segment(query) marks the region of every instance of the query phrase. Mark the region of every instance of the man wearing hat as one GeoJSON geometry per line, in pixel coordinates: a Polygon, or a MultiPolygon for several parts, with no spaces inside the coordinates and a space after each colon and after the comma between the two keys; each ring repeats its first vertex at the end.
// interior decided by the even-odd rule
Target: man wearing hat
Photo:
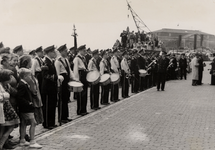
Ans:
{"type": "Polygon", "coordinates": [[[127,59],[128,59],[128,55],[127,51],[124,51],[122,54],[123,58],[121,62],[122,79],[122,96],[123,98],[127,98],[129,97],[128,93],[129,95],[129,80],[131,76],[131,74],[127,59]]]}
{"type": "MultiPolygon", "coordinates": [[[[107,61],[108,56],[106,51],[104,51],[101,53],[102,59],[99,66],[100,68],[100,72],[101,76],[104,74],[111,74],[110,66],[108,60],[107,61]]],[[[109,103],[109,96],[110,84],[106,84],[108,85],[101,85],[101,90],[102,88],[101,95],[101,104],[104,105],[108,105],[109,103]]]]}
{"type": "Polygon", "coordinates": [[[89,47],[86,51],[85,59],[86,59],[87,63],[87,65],[92,57],[91,54],[91,49],[89,47]]]}
{"type": "Polygon", "coordinates": [[[38,80],[40,92],[41,94],[42,79],[42,66],[44,66],[44,63],[42,59],[43,57],[43,51],[42,47],[38,47],[35,51],[36,55],[32,62],[32,68],[31,66],[32,73],[38,80]]]}
{"type": "Polygon", "coordinates": [[[55,127],[56,127],[55,122],[56,109],[57,101],[58,83],[58,78],[56,69],[54,63],[54,59],[56,55],[55,53],[55,49],[54,45],[52,46],[50,46],[45,49],[44,50],[44,51],[46,55],[44,59],[44,66],[48,67],[47,68],[46,70],[43,70],[43,74],[42,89],[42,93],[43,107],[44,121],[43,125],[45,128],[52,129],[55,127]]]}
{"type": "MultiPolygon", "coordinates": [[[[118,55],[118,51],[116,48],[113,52],[113,55],[110,61],[111,65],[111,68],[113,72],[119,74],[120,77],[121,75],[120,64],[117,57],[118,55]]],[[[112,102],[116,102],[119,101],[119,84],[114,84],[116,85],[112,85],[111,88],[111,100],[112,102]]]]}
{"type": "Polygon", "coordinates": [[[88,72],[87,67],[88,69],[87,63],[85,57],[86,49],[86,45],[85,45],[78,47],[78,53],[74,59],[73,61],[74,65],[73,71],[74,73],[75,78],[83,84],[83,91],[79,94],[77,94],[77,114],[82,116],[88,114],[87,111],[87,101],[88,83],[86,79],[86,76],[88,72]]]}
{"type": "Polygon", "coordinates": [[[132,93],[138,93],[139,89],[139,70],[137,61],[138,57],[137,50],[133,50],[133,57],[131,61],[131,72],[133,76],[132,83],[132,93]]]}
{"type": "Polygon", "coordinates": [[[186,81],[187,69],[187,59],[185,58],[185,54],[183,54],[185,53],[181,54],[181,56],[179,60],[180,75],[180,77],[181,81],[183,78],[183,76],[186,81]]]}
{"type": "Polygon", "coordinates": [[[198,85],[202,85],[202,81],[204,68],[206,65],[204,62],[202,55],[202,53],[200,53],[199,56],[198,60],[199,68],[199,72],[198,70],[199,74],[198,72],[199,76],[198,74],[199,78],[198,81],[198,85]]]}
{"type": "MultiPolygon", "coordinates": [[[[94,85],[91,84],[90,89],[90,95],[91,109],[97,110],[100,109],[99,104],[99,83],[94,85]]],[[[98,57],[99,57],[99,53],[98,50],[94,50],[92,53],[92,57],[93,56],[90,60],[88,66],[88,70],[90,71],[94,71],[99,72],[99,65],[97,61],[98,57]]]]}
{"type": "Polygon", "coordinates": [[[166,52],[163,52],[161,56],[158,60],[157,65],[158,65],[157,78],[158,76],[157,81],[157,91],[161,90],[160,89],[160,87],[163,92],[165,88],[166,76],[167,72],[167,68],[169,64],[169,59],[166,58],[166,52]]]}
{"type": "Polygon", "coordinates": [[[68,58],[69,56],[70,69],[71,67],[72,71],[74,66],[73,61],[76,55],[76,51],[75,47],[73,47],[69,49],[69,51],[70,49],[69,54],[68,58]]]}
{"type": "Polygon", "coordinates": [[[59,120],[61,120],[64,124],[72,120],[68,118],[69,116],[69,110],[68,103],[70,100],[70,92],[68,88],[68,83],[70,80],[74,80],[74,75],[70,67],[68,59],[67,58],[68,54],[67,50],[68,51],[66,44],[59,47],[58,50],[61,56],[55,61],[55,65],[58,77],[59,75],[63,76],[64,80],[63,80],[61,88],[62,93],[60,93],[61,97],[60,100],[61,98],[62,105],[62,109],[59,109],[59,114],[61,114],[61,116],[59,116],[59,120]]]}
{"type": "Polygon", "coordinates": [[[35,50],[31,50],[29,53],[29,54],[33,59],[36,55],[36,54],[35,50]]]}
{"type": "Polygon", "coordinates": [[[22,45],[20,45],[18,46],[13,49],[13,53],[17,54],[20,58],[23,54],[24,54],[22,45]]]}
{"type": "MultiPolygon", "coordinates": [[[[146,56],[145,58],[144,50],[140,50],[139,52],[139,56],[137,60],[138,68],[141,69],[146,70],[146,56]]],[[[139,85],[139,90],[142,91],[144,90],[144,87],[145,77],[140,77],[139,80],[140,78],[139,82],[140,86],[139,85]]]]}

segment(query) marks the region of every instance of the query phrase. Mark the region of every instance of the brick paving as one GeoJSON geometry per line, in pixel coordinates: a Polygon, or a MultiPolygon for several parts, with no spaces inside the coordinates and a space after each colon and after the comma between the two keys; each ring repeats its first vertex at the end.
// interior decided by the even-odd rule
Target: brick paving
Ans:
{"type": "MultiPolygon", "coordinates": [[[[95,112],[93,112],[89,115],[77,119],[56,129],[37,136],[37,142],[43,145],[43,150],[124,150],[215,150],[215,103],[214,94],[215,86],[210,86],[210,75],[206,67],[204,74],[203,85],[195,87],[191,86],[190,74],[187,80],[177,80],[167,82],[165,92],[157,92],[155,87],[149,90],[136,95],[95,112]]],[[[26,149],[18,147],[17,150],[26,149]]]]}

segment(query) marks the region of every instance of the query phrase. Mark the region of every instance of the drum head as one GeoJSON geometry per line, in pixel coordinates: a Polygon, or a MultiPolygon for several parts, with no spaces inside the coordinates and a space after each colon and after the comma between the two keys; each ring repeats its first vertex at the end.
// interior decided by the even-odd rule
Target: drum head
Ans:
{"type": "Polygon", "coordinates": [[[97,71],[92,71],[88,73],[86,78],[88,82],[93,82],[97,80],[98,80],[99,76],[100,78],[100,73],[97,71]]]}
{"type": "Polygon", "coordinates": [[[101,77],[100,83],[101,81],[101,83],[107,81],[110,77],[110,75],[108,74],[103,74],[101,77]]]}
{"type": "Polygon", "coordinates": [[[74,87],[82,87],[84,85],[82,83],[75,81],[70,81],[68,84],[69,86],[74,87]]]}
{"type": "Polygon", "coordinates": [[[148,72],[146,70],[142,69],[140,69],[139,72],[140,73],[146,74],[148,72]]]}
{"type": "Polygon", "coordinates": [[[119,78],[119,74],[113,73],[113,75],[112,73],[110,77],[112,82],[114,82],[118,80],[119,78]]]}

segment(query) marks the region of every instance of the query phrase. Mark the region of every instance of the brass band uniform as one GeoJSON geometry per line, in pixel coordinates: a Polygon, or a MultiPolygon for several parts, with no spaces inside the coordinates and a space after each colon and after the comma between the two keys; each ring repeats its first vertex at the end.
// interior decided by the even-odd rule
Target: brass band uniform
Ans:
{"type": "MultiPolygon", "coordinates": [[[[108,61],[107,59],[108,57],[106,52],[105,51],[101,54],[103,58],[102,59],[99,66],[100,66],[100,71],[101,77],[103,74],[107,74],[105,73],[109,74],[111,73],[110,68],[109,64],[108,66],[108,61]]],[[[108,105],[109,103],[109,96],[110,84],[106,84],[108,85],[101,85],[101,91],[102,89],[101,94],[101,104],[104,105],[108,105]]]]}
{"type": "Polygon", "coordinates": [[[122,80],[122,97],[125,98],[129,97],[129,80],[131,76],[131,74],[127,59],[128,59],[128,55],[126,51],[122,54],[123,56],[123,58],[121,62],[122,80]]]}
{"type": "Polygon", "coordinates": [[[32,73],[37,79],[38,80],[40,93],[41,93],[42,85],[42,66],[44,66],[44,63],[42,59],[43,55],[43,51],[42,47],[40,47],[35,50],[36,54],[36,57],[34,57],[31,69],[32,71],[32,73]]]}
{"type": "Polygon", "coordinates": [[[56,70],[54,63],[55,53],[55,47],[53,46],[51,46],[44,49],[44,51],[46,54],[45,59],[44,57],[44,62],[47,69],[44,69],[43,72],[42,91],[43,108],[44,120],[43,126],[46,128],[52,128],[56,127],[55,123],[55,119],[57,100],[57,87],[58,89],[57,82],[58,78],[56,70]]]}
{"type": "MultiPolygon", "coordinates": [[[[137,60],[138,68],[140,69],[144,69],[145,71],[146,67],[146,61],[144,57],[146,57],[144,55],[144,51],[142,50],[138,53],[141,53],[138,55],[140,55],[137,60]]],[[[144,90],[145,77],[140,77],[139,80],[140,78],[139,83],[139,90],[142,91],[144,90]]]]}
{"type": "Polygon", "coordinates": [[[137,57],[137,52],[135,49],[133,52],[134,56],[131,61],[131,73],[133,74],[132,85],[132,93],[138,93],[139,89],[139,70],[137,60],[138,55],[137,57]]]}
{"type": "MultiPolygon", "coordinates": [[[[68,88],[68,82],[73,79],[74,79],[74,75],[70,67],[69,60],[68,62],[67,55],[67,50],[68,50],[66,45],[63,45],[59,47],[58,50],[59,51],[61,56],[55,61],[55,65],[58,77],[59,75],[63,76],[64,79],[62,83],[62,92],[60,93],[61,97],[60,99],[62,103],[62,109],[59,107],[58,107],[61,112],[57,114],[61,114],[60,119],[64,122],[72,121],[68,118],[69,116],[69,112],[68,103],[70,99],[70,92],[68,88]]],[[[60,103],[58,103],[58,106],[59,106],[60,103]]]]}
{"type": "Polygon", "coordinates": [[[85,56],[86,47],[85,45],[78,47],[78,53],[74,59],[73,61],[74,65],[73,71],[74,73],[75,78],[83,84],[83,91],[81,93],[77,94],[77,114],[80,115],[84,115],[88,114],[87,111],[87,103],[88,83],[86,79],[86,76],[88,72],[87,68],[87,64],[84,54],[85,56]]]}
{"type": "MultiPolygon", "coordinates": [[[[118,50],[114,50],[113,53],[113,55],[110,61],[111,65],[111,68],[114,73],[116,73],[120,75],[121,74],[120,71],[120,65],[118,61],[117,54],[118,56],[118,50]]],[[[114,102],[119,101],[119,84],[114,84],[116,85],[111,85],[111,101],[114,102]]]]}
{"type": "MultiPolygon", "coordinates": [[[[91,109],[96,109],[94,110],[100,109],[99,104],[99,83],[98,83],[94,85],[92,83],[90,87],[90,95],[91,109]]],[[[97,59],[99,55],[98,54],[98,50],[94,50],[92,53],[93,57],[89,60],[88,69],[90,71],[95,71],[99,72],[99,64],[97,63],[97,59]]]]}

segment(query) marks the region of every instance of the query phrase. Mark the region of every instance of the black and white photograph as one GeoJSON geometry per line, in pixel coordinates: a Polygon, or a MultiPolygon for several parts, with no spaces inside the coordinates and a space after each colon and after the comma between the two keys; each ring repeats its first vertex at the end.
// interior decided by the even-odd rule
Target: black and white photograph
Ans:
{"type": "Polygon", "coordinates": [[[215,0],[0,0],[0,150],[34,150],[38,149],[45,150],[215,150],[215,0]]]}

